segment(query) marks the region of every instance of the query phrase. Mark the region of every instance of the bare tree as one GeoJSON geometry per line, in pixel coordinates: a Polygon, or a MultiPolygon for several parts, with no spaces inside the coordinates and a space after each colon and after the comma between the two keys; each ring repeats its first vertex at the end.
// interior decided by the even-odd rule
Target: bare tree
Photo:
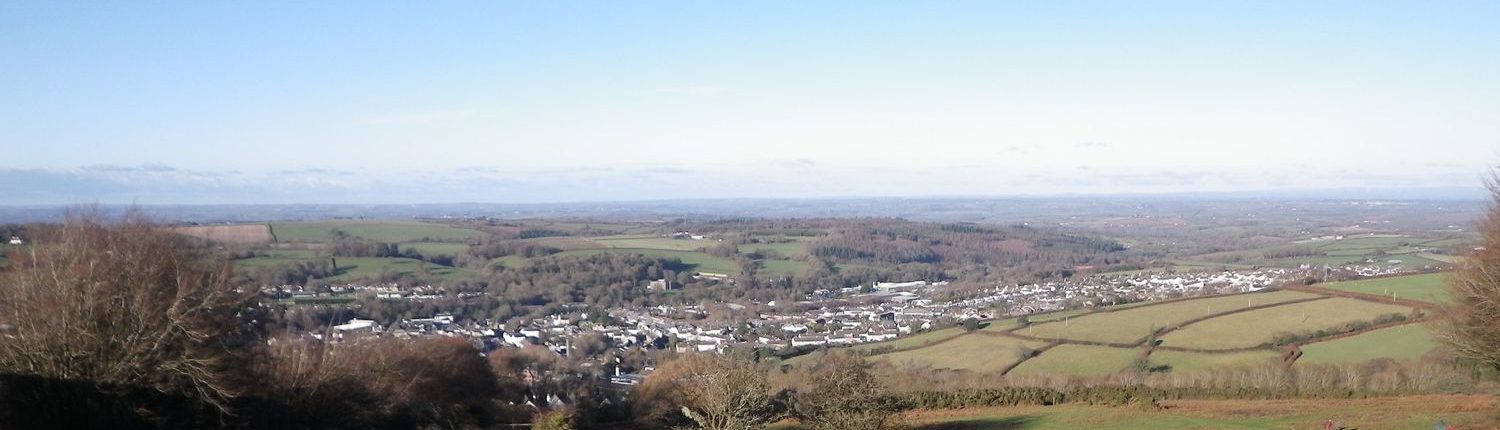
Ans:
{"type": "Polygon", "coordinates": [[[1439,336],[1460,355],[1500,370],[1500,177],[1493,176],[1486,182],[1491,194],[1491,203],[1487,214],[1477,222],[1476,228],[1481,237],[1479,245],[1461,264],[1460,269],[1453,273],[1449,282],[1450,289],[1458,300],[1456,304],[1447,309],[1450,316],[1439,336]]]}
{"type": "Polygon", "coordinates": [[[242,320],[256,293],[233,287],[229,265],[206,257],[188,238],[164,230],[137,214],[127,214],[123,221],[111,223],[96,215],[71,214],[65,223],[33,236],[33,247],[12,253],[11,269],[0,275],[0,373],[31,375],[49,380],[84,381],[104,387],[149,388],[172,396],[186,396],[224,411],[239,392],[240,355],[250,334],[242,320]]]}
{"type": "Polygon", "coordinates": [[[693,354],[681,357],[666,363],[651,375],[638,393],[643,402],[654,402],[658,405],[676,405],[683,415],[702,428],[712,430],[745,430],[762,428],[779,417],[776,396],[771,392],[766,373],[747,360],[722,356],[693,354]]]}
{"type": "Polygon", "coordinates": [[[904,409],[903,403],[894,396],[887,394],[885,388],[870,370],[870,365],[861,358],[850,354],[830,353],[824,355],[819,363],[812,369],[811,388],[796,395],[796,414],[807,428],[821,430],[883,429],[893,427],[895,416],[904,409]]]}

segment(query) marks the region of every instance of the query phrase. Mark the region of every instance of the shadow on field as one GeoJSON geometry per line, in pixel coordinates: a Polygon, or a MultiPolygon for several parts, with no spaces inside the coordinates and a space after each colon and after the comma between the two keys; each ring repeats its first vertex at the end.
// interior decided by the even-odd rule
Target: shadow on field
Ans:
{"type": "Polygon", "coordinates": [[[914,430],[1019,430],[1028,428],[1038,419],[1034,416],[1023,415],[1018,416],[999,418],[983,418],[959,420],[941,423],[935,423],[909,427],[914,430]]]}

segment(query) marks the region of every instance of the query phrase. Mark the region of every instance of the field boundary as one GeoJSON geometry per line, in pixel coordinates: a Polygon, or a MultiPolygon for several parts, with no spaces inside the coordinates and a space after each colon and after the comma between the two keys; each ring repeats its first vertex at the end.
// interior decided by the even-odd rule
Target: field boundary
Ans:
{"type": "MultiPolygon", "coordinates": [[[[1393,298],[1380,295],[1313,286],[1305,285],[1301,286],[1288,286],[1287,290],[1297,291],[1330,296],[1334,296],[1387,304],[1406,306],[1420,309],[1436,311],[1441,309],[1441,305],[1428,302],[1418,301],[1409,299],[1393,298]]],[[[1373,277],[1365,279],[1382,279],[1373,277]]]]}
{"type": "Polygon", "coordinates": [[[1062,344],[1061,342],[1053,342],[1037,348],[1033,350],[1033,353],[1000,370],[998,374],[1004,376],[1025,362],[1041,355],[1047,351],[1062,344]]]}

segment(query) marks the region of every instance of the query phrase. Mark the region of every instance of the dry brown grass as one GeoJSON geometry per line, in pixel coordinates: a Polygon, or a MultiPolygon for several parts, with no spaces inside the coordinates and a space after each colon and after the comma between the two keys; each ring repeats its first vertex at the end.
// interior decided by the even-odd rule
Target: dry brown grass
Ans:
{"type": "Polygon", "coordinates": [[[218,225],[184,226],[171,227],[171,230],[176,233],[221,243],[248,244],[270,243],[274,240],[269,226],[262,224],[252,225],[218,225]]]}

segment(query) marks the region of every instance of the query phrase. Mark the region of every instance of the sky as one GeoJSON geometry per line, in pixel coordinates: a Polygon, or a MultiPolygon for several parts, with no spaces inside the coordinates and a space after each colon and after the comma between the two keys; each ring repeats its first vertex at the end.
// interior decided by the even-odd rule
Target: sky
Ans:
{"type": "Polygon", "coordinates": [[[882,196],[985,196],[1455,187],[1476,190],[1500,152],[1500,2],[1418,1],[1147,2],[775,1],[739,2],[380,2],[61,2],[0,2],[0,205],[75,204],[560,202],[703,198],[882,196]]]}

